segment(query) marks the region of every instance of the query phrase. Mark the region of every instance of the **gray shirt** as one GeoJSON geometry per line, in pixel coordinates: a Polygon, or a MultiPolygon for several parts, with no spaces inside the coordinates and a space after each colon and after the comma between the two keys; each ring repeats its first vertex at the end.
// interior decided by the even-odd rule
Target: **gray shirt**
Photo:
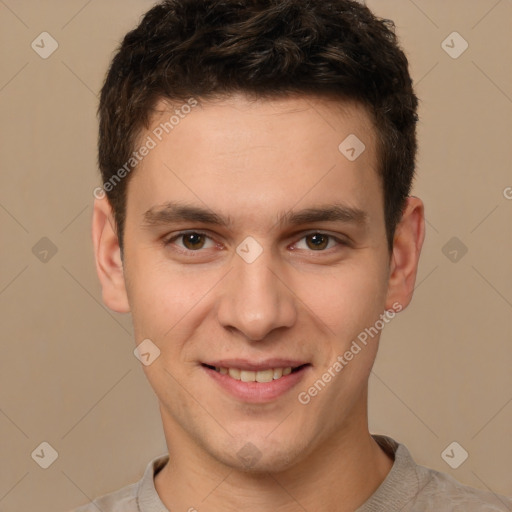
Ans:
{"type": "MultiPolygon", "coordinates": [[[[383,482],[368,500],[354,512],[512,512],[512,499],[489,492],[476,489],[463,485],[448,475],[416,464],[405,446],[386,436],[372,435],[379,444],[394,460],[392,468],[383,482]]],[[[92,502],[71,512],[169,512],[160,499],[154,485],[154,477],[165,465],[169,456],[165,454],[155,458],[148,464],[141,480],[117,491],[98,498],[92,502]]]]}

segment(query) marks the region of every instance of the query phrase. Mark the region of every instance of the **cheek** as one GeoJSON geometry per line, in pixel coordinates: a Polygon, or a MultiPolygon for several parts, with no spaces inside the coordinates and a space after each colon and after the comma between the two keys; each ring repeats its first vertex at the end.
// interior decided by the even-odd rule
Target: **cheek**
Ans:
{"type": "Polygon", "coordinates": [[[301,276],[297,286],[301,291],[297,294],[302,299],[309,309],[338,339],[346,341],[348,337],[356,335],[363,329],[374,323],[376,319],[384,311],[387,287],[386,273],[378,261],[371,261],[363,262],[361,257],[357,264],[347,262],[331,272],[320,275],[301,276]]]}
{"type": "Polygon", "coordinates": [[[127,287],[127,291],[130,303],[135,333],[138,339],[148,338],[162,341],[172,339],[179,339],[200,323],[202,306],[209,293],[213,290],[218,278],[212,273],[197,270],[193,272],[183,272],[166,262],[144,260],[140,255],[131,261],[131,265],[127,268],[129,277],[127,287]]]}

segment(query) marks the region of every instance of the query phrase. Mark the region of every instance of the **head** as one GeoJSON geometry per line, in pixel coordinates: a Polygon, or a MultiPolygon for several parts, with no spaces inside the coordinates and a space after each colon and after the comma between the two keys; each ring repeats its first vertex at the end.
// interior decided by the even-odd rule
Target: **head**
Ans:
{"type": "Polygon", "coordinates": [[[96,200],[93,228],[97,265],[106,305],[119,312],[132,312],[137,345],[148,338],[159,357],[143,368],[160,401],[166,433],[188,440],[200,452],[226,464],[244,466],[239,450],[251,445],[259,453],[253,470],[284,467],[312,453],[341,428],[355,433],[366,420],[367,383],[383,323],[410,302],[423,235],[422,202],[409,196],[415,166],[417,105],[406,58],[397,43],[391,21],[379,19],[357,1],[229,0],[168,0],[150,9],[136,29],[127,34],[113,60],[100,96],[99,161],[106,197],[96,200]],[[282,378],[282,389],[255,383],[252,397],[225,386],[226,376],[213,367],[249,371],[293,367],[293,374],[282,378]],[[317,391],[303,395],[315,382],[317,391]],[[361,341],[361,332],[375,332],[361,341]]]}

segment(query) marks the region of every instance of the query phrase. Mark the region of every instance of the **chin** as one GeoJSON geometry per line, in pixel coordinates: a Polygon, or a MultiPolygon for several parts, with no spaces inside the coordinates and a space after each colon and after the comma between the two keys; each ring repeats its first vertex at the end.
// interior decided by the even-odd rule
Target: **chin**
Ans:
{"type": "Polygon", "coordinates": [[[239,439],[231,442],[224,453],[218,458],[221,462],[235,470],[251,474],[276,473],[284,471],[298,463],[305,453],[305,446],[303,442],[294,445],[285,443],[281,440],[276,439],[271,441],[263,437],[259,439],[250,438],[250,436],[246,436],[245,439],[239,439]]]}

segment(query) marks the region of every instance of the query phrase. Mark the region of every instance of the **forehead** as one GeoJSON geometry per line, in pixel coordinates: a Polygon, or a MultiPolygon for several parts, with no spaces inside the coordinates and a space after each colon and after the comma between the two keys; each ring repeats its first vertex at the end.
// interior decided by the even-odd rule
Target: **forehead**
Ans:
{"type": "MultiPolygon", "coordinates": [[[[267,128],[267,132],[260,132],[261,139],[267,138],[283,125],[307,121],[306,125],[295,124],[295,129],[288,133],[281,133],[282,138],[289,138],[299,135],[305,130],[311,135],[317,134],[322,137],[327,129],[340,135],[349,127],[358,132],[370,146],[375,142],[375,127],[367,108],[358,102],[333,97],[295,94],[284,97],[258,98],[241,93],[235,93],[214,99],[206,100],[191,98],[180,100],[172,100],[159,99],[151,111],[151,129],[157,139],[173,133],[185,132],[183,125],[193,126],[194,130],[201,128],[205,130],[216,128],[221,132],[237,127],[241,128],[242,132],[249,131],[256,125],[267,128]],[[185,124],[184,119],[193,119],[185,124]]],[[[213,139],[217,130],[213,130],[209,135],[213,139]]],[[[252,138],[257,135],[253,131],[252,138]]]]}
{"type": "Polygon", "coordinates": [[[216,211],[223,209],[228,216],[235,211],[245,215],[261,215],[262,207],[269,211],[287,211],[300,202],[304,208],[321,198],[332,203],[341,201],[349,207],[365,210],[371,202],[381,207],[380,180],[377,173],[376,132],[367,110],[356,103],[310,96],[302,96],[268,100],[251,99],[243,95],[234,95],[213,101],[158,102],[155,107],[149,128],[141,136],[141,140],[153,139],[154,147],[138,166],[129,184],[129,204],[135,194],[140,214],[157,205],[176,200],[210,207],[216,211]]]}

